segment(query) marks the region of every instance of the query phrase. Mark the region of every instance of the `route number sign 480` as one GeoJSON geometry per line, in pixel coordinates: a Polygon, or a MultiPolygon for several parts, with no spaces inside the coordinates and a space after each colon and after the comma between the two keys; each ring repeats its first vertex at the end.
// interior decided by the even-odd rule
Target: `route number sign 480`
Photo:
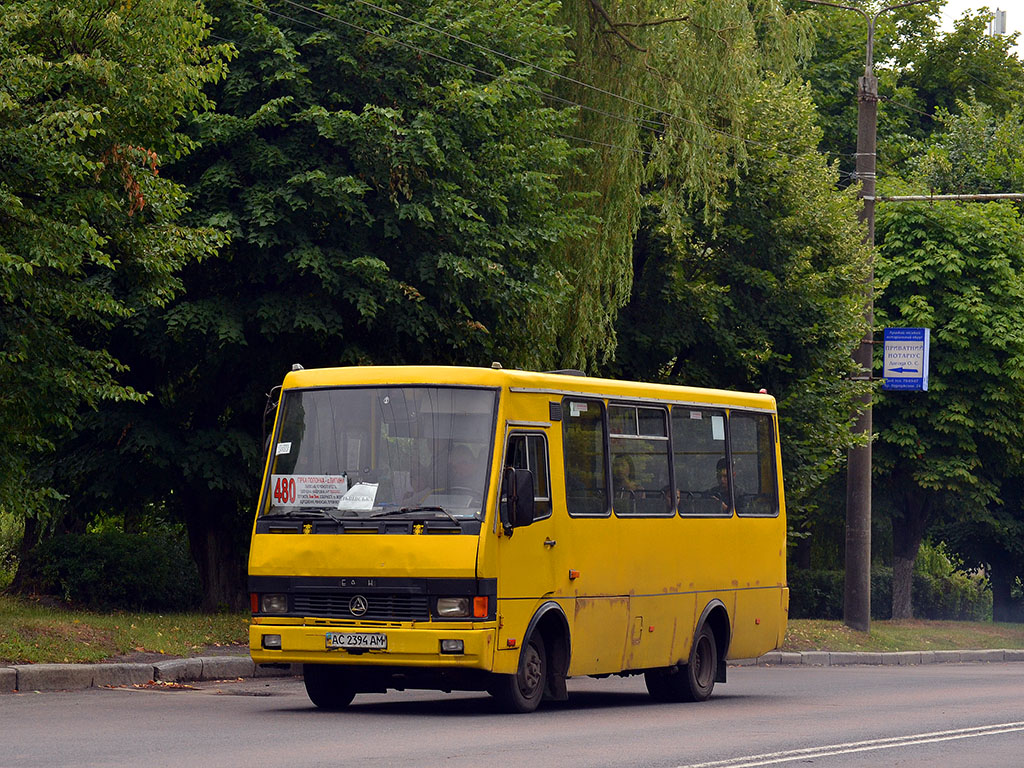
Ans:
{"type": "Polygon", "coordinates": [[[275,482],[273,490],[273,497],[276,504],[281,505],[294,504],[296,499],[296,483],[294,478],[278,477],[275,482]]]}

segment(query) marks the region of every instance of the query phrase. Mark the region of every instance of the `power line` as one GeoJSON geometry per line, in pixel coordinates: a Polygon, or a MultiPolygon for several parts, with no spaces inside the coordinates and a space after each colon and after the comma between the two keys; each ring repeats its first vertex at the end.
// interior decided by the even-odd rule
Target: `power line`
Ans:
{"type": "Polygon", "coordinates": [[[880,96],[881,100],[902,108],[922,115],[934,121],[935,117],[930,113],[918,109],[909,105],[896,101],[888,96],[880,96]]]}

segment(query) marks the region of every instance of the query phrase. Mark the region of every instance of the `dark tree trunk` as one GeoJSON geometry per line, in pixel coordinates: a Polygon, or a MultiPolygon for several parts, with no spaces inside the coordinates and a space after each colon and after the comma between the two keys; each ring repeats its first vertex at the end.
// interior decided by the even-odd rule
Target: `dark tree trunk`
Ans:
{"type": "Polygon", "coordinates": [[[248,529],[243,526],[232,499],[208,491],[192,494],[185,517],[191,552],[197,566],[203,595],[202,606],[205,611],[236,610],[245,610],[248,605],[245,595],[245,542],[248,529]]]}
{"type": "Polygon", "coordinates": [[[24,594],[28,589],[29,577],[27,571],[27,565],[30,552],[38,543],[40,532],[38,521],[33,517],[27,517],[24,522],[24,531],[18,552],[18,566],[12,581],[7,591],[13,594],[24,594]]]}
{"type": "Polygon", "coordinates": [[[994,559],[990,564],[989,580],[991,585],[993,598],[993,622],[1021,622],[1024,618],[1024,607],[1012,599],[1011,591],[1017,576],[1016,564],[1011,560],[994,559]]]}
{"type": "Polygon", "coordinates": [[[794,552],[794,563],[795,567],[804,570],[809,570],[811,567],[811,560],[812,550],[810,537],[806,537],[798,540],[794,552]]]}
{"type": "Polygon", "coordinates": [[[892,619],[913,619],[913,603],[912,598],[914,565],[928,522],[931,507],[930,500],[924,491],[908,480],[901,504],[902,516],[893,519],[893,571],[892,594],[892,619]]]}

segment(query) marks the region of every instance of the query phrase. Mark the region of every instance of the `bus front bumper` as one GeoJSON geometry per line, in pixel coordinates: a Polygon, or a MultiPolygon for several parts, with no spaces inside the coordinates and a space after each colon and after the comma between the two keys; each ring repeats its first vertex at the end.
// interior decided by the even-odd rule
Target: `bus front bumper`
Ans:
{"type": "Polygon", "coordinates": [[[325,624],[274,624],[272,618],[263,618],[260,623],[250,625],[250,654],[257,664],[287,663],[446,668],[454,667],[485,670],[492,668],[496,635],[496,626],[466,628],[465,624],[447,626],[435,623],[425,626],[344,626],[325,624]],[[339,635],[372,635],[377,643],[380,635],[386,636],[386,648],[331,648],[328,643],[339,635]],[[451,650],[453,646],[457,647],[461,640],[461,652],[451,650]]]}

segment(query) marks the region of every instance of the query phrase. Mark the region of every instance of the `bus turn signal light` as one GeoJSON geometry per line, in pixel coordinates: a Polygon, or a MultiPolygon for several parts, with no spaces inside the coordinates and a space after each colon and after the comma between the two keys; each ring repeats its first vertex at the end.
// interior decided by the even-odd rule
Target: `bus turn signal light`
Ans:
{"type": "Polygon", "coordinates": [[[473,618],[486,618],[488,615],[488,596],[477,596],[473,598],[473,618]]]}

